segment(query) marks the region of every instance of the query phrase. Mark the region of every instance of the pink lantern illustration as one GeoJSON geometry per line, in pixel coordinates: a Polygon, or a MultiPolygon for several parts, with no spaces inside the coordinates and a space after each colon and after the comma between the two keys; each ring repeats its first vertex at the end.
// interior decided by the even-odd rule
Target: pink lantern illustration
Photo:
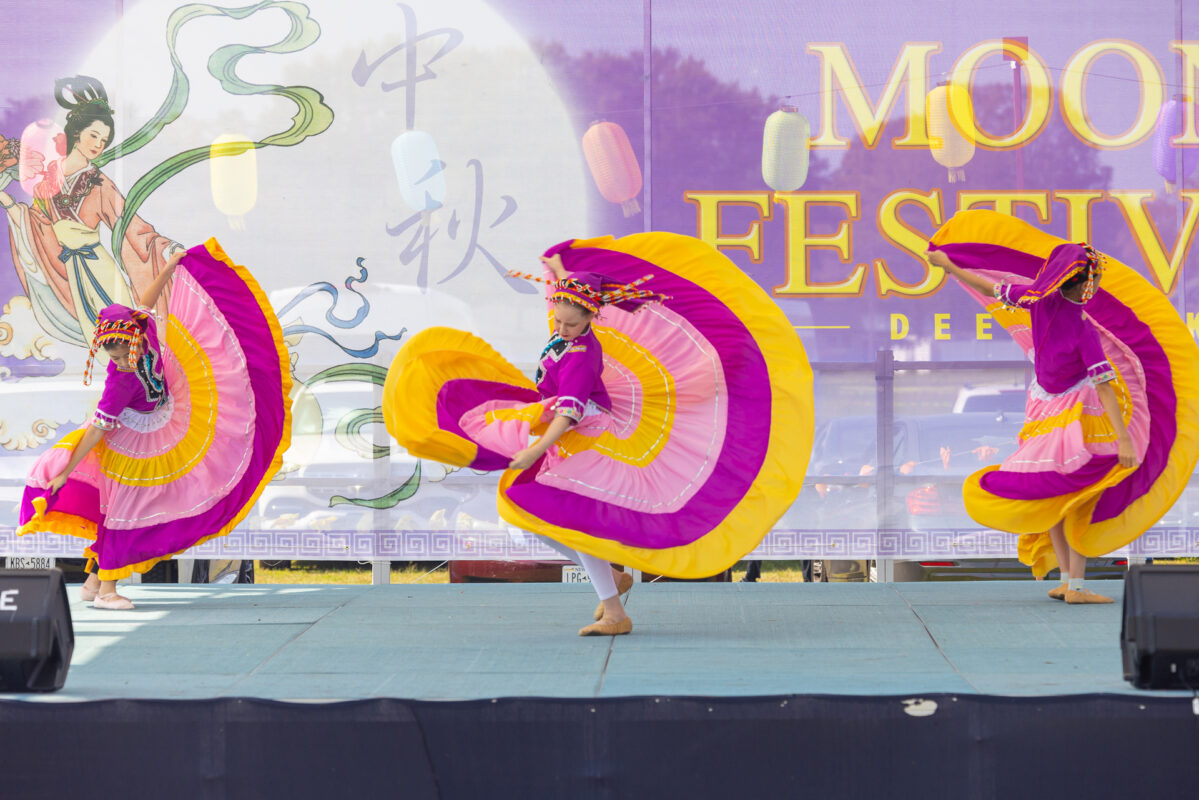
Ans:
{"type": "Polygon", "coordinates": [[[220,212],[226,215],[232,230],[245,230],[245,217],[257,202],[257,175],[256,152],[251,141],[244,135],[226,134],[217,137],[211,145],[209,162],[211,191],[214,204],[220,212]]]}
{"type": "Polygon", "coordinates": [[[1155,169],[1165,182],[1165,190],[1169,195],[1175,192],[1177,184],[1191,175],[1199,161],[1199,147],[1179,147],[1171,141],[1183,133],[1185,115],[1196,115],[1196,107],[1190,97],[1183,95],[1175,95],[1162,106],[1157,119],[1156,125],[1153,156],[1155,169]]]}
{"type": "Polygon", "coordinates": [[[398,136],[391,144],[391,156],[397,180],[404,202],[415,211],[420,212],[424,218],[444,204],[446,194],[445,163],[441,160],[433,137],[424,131],[408,130],[398,136]]]}
{"type": "Polygon", "coordinates": [[[802,187],[808,174],[810,156],[808,146],[810,134],[810,123],[794,106],[784,105],[768,117],[764,126],[762,152],[762,174],[764,182],[777,193],[795,191],[802,187]]]}
{"type": "Polygon", "coordinates": [[[582,142],[585,158],[598,188],[605,200],[620,204],[626,218],[641,210],[636,198],[642,187],[642,174],[629,139],[622,127],[612,122],[600,121],[592,124],[583,136],[582,142]]]}
{"type": "Polygon", "coordinates": [[[41,119],[30,124],[22,131],[18,177],[22,189],[35,199],[46,201],[60,191],[62,178],[58,165],[65,155],[59,148],[65,148],[65,137],[61,128],[50,119],[41,119]]]}
{"type": "Polygon", "coordinates": [[[965,181],[964,167],[973,157],[976,145],[970,133],[974,125],[972,103],[968,92],[965,87],[945,81],[933,88],[926,97],[926,120],[930,151],[936,162],[948,169],[948,181],[952,183],[965,181]]]}

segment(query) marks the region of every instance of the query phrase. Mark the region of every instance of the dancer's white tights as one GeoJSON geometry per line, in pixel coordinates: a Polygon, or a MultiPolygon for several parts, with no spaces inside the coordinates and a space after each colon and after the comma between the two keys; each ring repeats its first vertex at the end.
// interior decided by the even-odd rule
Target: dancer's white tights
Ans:
{"type": "Polygon", "coordinates": [[[537,535],[538,539],[571,561],[583,567],[586,571],[597,594],[602,601],[617,595],[617,590],[611,566],[607,561],[593,556],[575,551],[557,541],[545,536],[537,535]]]}

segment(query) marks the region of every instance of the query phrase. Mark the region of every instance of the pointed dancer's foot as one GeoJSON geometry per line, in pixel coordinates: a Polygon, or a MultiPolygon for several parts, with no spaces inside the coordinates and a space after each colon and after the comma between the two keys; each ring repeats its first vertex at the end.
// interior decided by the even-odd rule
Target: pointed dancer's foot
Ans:
{"type": "Polygon", "coordinates": [[[611,636],[628,634],[633,630],[633,624],[631,618],[626,617],[618,621],[606,621],[602,619],[599,621],[582,628],[578,632],[580,636],[611,636]]]}
{"type": "Polygon", "coordinates": [[[1067,604],[1109,604],[1113,602],[1112,598],[1100,595],[1088,589],[1081,589],[1079,590],[1067,590],[1064,599],[1067,604]]]}
{"type": "Polygon", "coordinates": [[[96,580],[93,585],[91,578],[95,576],[90,576],[81,586],[79,592],[80,599],[85,602],[91,602],[95,600],[98,594],[100,581],[96,580]]]}
{"type": "Polygon", "coordinates": [[[1063,583],[1048,592],[1048,597],[1055,600],[1064,600],[1068,589],[1068,583],[1063,583]]]}
{"type": "Polygon", "coordinates": [[[116,593],[112,592],[104,595],[97,596],[93,603],[93,608],[104,610],[131,610],[135,608],[134,604],[127,598],[116,593]]]}
{"type": "MultiPolygon", "coordinates": [[[[616,580],[616,584],[618,591],[618,596],[622,596],[628,593],[634,583],[633,576],[629,573],[620,571],[619,576],[616,580]]],[[[596,608],[593,617],[594,620],[598,621],[602,619],[604,614],[604,607],[601,601],[596,608]]]]}

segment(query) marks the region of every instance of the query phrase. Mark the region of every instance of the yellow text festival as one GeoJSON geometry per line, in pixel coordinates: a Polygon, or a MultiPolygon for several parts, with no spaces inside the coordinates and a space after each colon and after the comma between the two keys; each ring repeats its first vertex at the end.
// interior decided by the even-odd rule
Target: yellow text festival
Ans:
{"type": "MultiPolygon", "coordinates": [[[[784,282],[772,288],[775,296],[826,297],[854,297],[863,295],[867,276],[872,273],[878,297],[923,297],[935,293],[944,283],[947,273],[923,260],[929,235],[906,224],[900,217],[900,209],[912,204],[926,212],[931,232],[948,218],[941,190],[898,189],[885,196],[876,209],[874,223],[885,239],[922,265],[923,277],[911,283],[897,278],[884,258],[874,257],[867,263],[854,263],[852,225],[861,219],[860,193],[849,191],[774,192],[770,191],[686,191],[683,197],[697,207],[697,236],[722,250],[743,250],[754,263],[763,263],[763,228],[778,216],[786,232],[784,282]],[[810,253],[820,249],[833,250],[847,269],[844,278],[818,282],[810,278],[810,253]],[[845,216],[831,233],[813,233],[809,224],[810,212],[817,207],[834,208],[845,216]],[[748,206],[756,215],[744,231],[729,232],[722,225],[722,209],[731,206],[748,206]]],[[[1147,204],[1155,195],[1150,191],[1124,190],[1096,191],[958,191],[956,199],[956,211],[985,206],[1009,215],[1019,206],[1032,207],[1040,224],[1051,224],[1060,213],[1066,216],[1066,238],[1071,241],[1092,241],[1090,223],[1092,206],[1098,202],[1114,202],[1120,208],[1153,280],[1168,294],[1172,294],[1199,224],[1199,190],[1180,190],[1179,197],[1187,212],[1174,242],[1164,243],[1147,204]]]]}
{"type": "MultiPolygon", "coordinates": [[[[722,250],[744,250],[755,264],[763,261],[763,225],[773,221],[778,204],[786,233],[784,283],[773,288],[775,296],[823,297],[855,297],[863,295],[867,275],[872,273],[878,297],[923,297],[935,293],[945,281],[947,273],[924,260],[929,234],[912,228],[900,219],[899,208],[912,203],[926,211],[934,231],[946,218],[941,190],[900,189],[885,196],[876,211],[875,223],[882,236],[921,265],[924,277],[910,284],[896,277],[883,257],[854,265],[851,225],[860,218],[860,200],[858,192],[826,191],[800,192],[729,192],[687,191],[683,196],[697,207],[697,236],[722,250]],[[847,267],[847,275],[838,281],[816,282],[809,277],[809,252],[818,249],[832,249],[847,267]],[[810,210],[821,205],[839,209],[846,215],[832,234],[813,234],[808,223],[810,210]],[[729,233],[721,226],[721,210],[727,206],[748,206],[758,214],[744,232],[729,233]]],[[[1141,251],[1152,278],[1168,294],[1172,294],[1199,224],[1199,190],[1181,190],[1178,198],[1186,207],[1185,219],[1173,243],[1164,243],[1146,205],[1155,193],[1150,191],[958,191],[957,210],[985,206],[1010,215],[1018,204],[1031,207],[1042,224],[1052,223],[1054,210],[1066,215],[1068,241],[1090,241],[1090,212],[1094,202],[1117,202],[1141,251]]],[[[891,314],[892,339],[906,338],[908,322],[904,314],[891,314]]],[[[989,314],[979,314],[976,323],[976,339],[991,339],[989,314]]],[[[949,339],[949,314],[937,314],[935,339],[949,339]]],[[[1199,340],[1199,314],[1187,313],[1187,326],[1199,340]]]]}

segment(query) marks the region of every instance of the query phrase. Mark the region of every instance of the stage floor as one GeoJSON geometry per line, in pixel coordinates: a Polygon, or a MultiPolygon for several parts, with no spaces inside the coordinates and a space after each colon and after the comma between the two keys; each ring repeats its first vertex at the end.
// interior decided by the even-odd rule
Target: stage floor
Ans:
{"type": "Polygon", "coordinates": [[[916,584],[637,584],[627,604],[637,626],[630,636],[582,638],[575,631],[588,621],[596,599],[587,585],[503,584],[355,586],[130,586],[127,593],[139,606],[134,612],[102,612],[73,599],[76,647],[65,689],[50,695],[5,695],[6,699],[91,700],[110,698],[186,699],[252,697],[286,700],[338,700],[380,697],[450,700],[521,696],[575,698],[669,695],[678,696],[978,694],[1020,696],[1137,692],[1122,679],[1119,637],[1123,582],[1105,581],[1098,586],[1117,601],[1109,606],[1067,606],[1044,597],[1050,583],[1020,582],[916,584]]]}

